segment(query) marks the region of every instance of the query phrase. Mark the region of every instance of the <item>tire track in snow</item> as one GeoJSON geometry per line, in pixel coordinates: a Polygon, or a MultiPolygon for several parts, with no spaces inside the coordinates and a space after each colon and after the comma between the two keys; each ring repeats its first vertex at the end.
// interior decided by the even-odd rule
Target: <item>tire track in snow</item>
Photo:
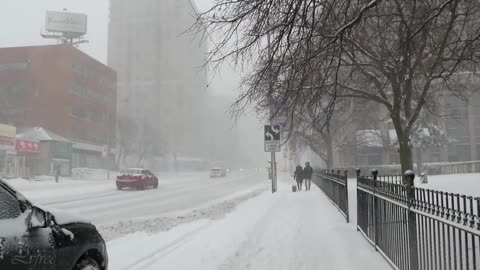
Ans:
{"type": "MultiPolygon", "coordinates": [[[[58,191],[49,186],[45,191],[51,193],[49,198],[44,197],[41,189],[37,190],[35,195],[39,194],[39,198],[33,200],[43,206],[67,210],[81,215],[95,223],[102,224],[135,218],[158,216],[167,213],[190,209],[220,199],[229,195],[264,183],[262,175],[253,173],[234,175],[220,179],[200,178],[183,179],[179,181],[171,180],[160,184],[160,189],[150,189],[143,191],[117,191],[114,182],[104,183],[97,185],[101,189],[105,188],[105,184],[111,185],[112,189],[105,192],[89,193],[81,193],[76,196],[66,197],[73,192],[61,193],[66,191],[65,186],[58,187],[58,191]]],[[[76,183],[72,185],[70,191],[78,188],[79,192],[92,190],[76,183]]],[[[87,186],[91,183],[83,183],[87,186]]]]}
{"type": "Polygon", "coordinates": [[[186,233],[165,245],[161,246],[161,247],[150,252],[144,256],[125,266],[120,270],[131,270],[140,269],[142,270],[150,266],[154,265],[156,261],[169,254],[190,241],[195,235],[208,227],[211,223],[208,223],[192,231],[186,233]]]}
{"type": "Polygon", "coordinates": [[[85,212],[94,211],[99,212],[103,210],[112,210],[112,207],[128,207],[135,203],[142,202],[150,202],[154,200],[160,200],[167,199],[178,196],[180,194],[194,194],[199,191],[205,189],[217,188],[217,187],[238,182],[244,178],[240,179],[233,179],[229,181],[222,182],[218,182],[208,185],[201,184],[184,186],[180,188],[171,190],[165,190],[161,188],[157,189],[149,189],[142,191],[115,191],[118,195],[113,197],[119,200],[105,200],[102,198],[98,198],[98,203],[94,204],[95,200],[89,201],[89,205],[85,205],[84,203],[77,205],[70,205],[69,202],[60,205],[64,206],[70,206],[78,212],[85,212]]]}
{"type": "MultiPolygon", "coordinates": [[[[168,194],[162,197],[154,198],[157,200],[143,200],[133,204],[130,200],[127,207],[117,208],[108,207],[100,211],[97,209],[93,212],[79,212],[89,216],[91,219],[100,223],[114,220],[119,217],[123,217],[123,219],[139,218],[143,216],[150,216],[161,215],[164,213],[168,213],[175,212],[180,210],[193,208],[206,203],[216,200],[234,193],[240,189],[248,189],[251,187],[258,187],[259,185],[242,186],[238,184],[234,186],[231,186],[232,190],[219,189],[221,190],[212,190],[211,186],[209,187],[197,188],[188,192],[182,192],[175,194],[168,194]]],[[[221,185],[216,186],[221,187],[221,185]]]]}

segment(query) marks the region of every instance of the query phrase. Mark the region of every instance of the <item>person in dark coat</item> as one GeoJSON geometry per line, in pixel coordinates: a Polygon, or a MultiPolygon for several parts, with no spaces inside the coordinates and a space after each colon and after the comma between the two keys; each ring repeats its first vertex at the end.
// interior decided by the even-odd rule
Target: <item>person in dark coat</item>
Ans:
{"type": "Polygon", "coordinates": [[[309,162],[306,162],[305,164],[305,168],[303,170],[305,182],[305,188],[306,190],[310,190],[311,186],[311,179],[313,174],[313,170],[309,162]]]}
{"type": "Polygon", "coordinates": [[[59,181],[60,170],[61,171],[60,165],[59,163],[55,163],[54,167],[54,171],[55,181],[57,184],[59,181]]]}
{"type": "Polygon", "coordinates": [[[297,187],[299,191],[302,189],[303,181],[303,171],[302,166],[298,165],[294,173],[294,179],[297,183],[297,187]]]}

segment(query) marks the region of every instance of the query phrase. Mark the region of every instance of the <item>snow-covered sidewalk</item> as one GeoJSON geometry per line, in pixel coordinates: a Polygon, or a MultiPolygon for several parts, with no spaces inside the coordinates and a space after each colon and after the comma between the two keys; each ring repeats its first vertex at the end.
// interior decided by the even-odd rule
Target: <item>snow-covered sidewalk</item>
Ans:
{"type": "Polygon", "coordinates": [[[267,192],[245,202],[221,220],[202,220],[176,227],[172,230],[151,235],[141,232],[108,242],[108,248],[111,270],[127,269],[155,270],[159,269],[232,270],[240,269],[311,270],[323,269],[334,270],[366,269],[371,270],[390,269],[387,264],[355,229],[352,225],[346,224],[344,219],[331,204],[320,190],[312,185],[311,191],[292,193],[290,189],[290,182],[283,181],[279,186],[279,192],[273,195],[267,192]]]}

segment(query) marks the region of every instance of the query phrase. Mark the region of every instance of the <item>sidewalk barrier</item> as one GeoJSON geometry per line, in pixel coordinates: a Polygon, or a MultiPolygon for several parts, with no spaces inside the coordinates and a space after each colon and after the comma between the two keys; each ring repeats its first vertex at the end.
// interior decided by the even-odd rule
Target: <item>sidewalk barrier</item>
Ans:
{"type": "Polygon", "coordinates": [[[403,181],[399,181],[398,177],[379,176],[377,170],[372,170],[371,176],[360,176],[361,171],[357,168],[357,228],[394,269],[405,270],[432,269],[480,269],[480,198],[474,198],[463,195],[414,187],[414,175],[412,171],[407,171],[403,177],[403,181]],[[395,179],[395,181],[383,181],[386,179],[395,179]]]}
{"type": "Polygon", "coordinates": [[[342,176],[340,171],[335,172],[333,169],[331,172],[327,171],[321,171],[316,173],[313,182],[326,194],[329,199],[340,212],[346,218],[347,224],[349,221],[348,198],[348,178],[346,170],[342,176]]]}

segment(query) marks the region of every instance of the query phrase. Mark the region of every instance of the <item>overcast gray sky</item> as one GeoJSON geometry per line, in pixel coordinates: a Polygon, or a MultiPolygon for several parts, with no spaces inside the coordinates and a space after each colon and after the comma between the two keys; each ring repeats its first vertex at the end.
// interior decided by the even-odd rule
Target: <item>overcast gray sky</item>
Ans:
{"type": "MultiPolygon", "coordinates": [[[[46,10],[55,10],[59,11],[65,8],[73,12],[85,13],[88,17],[88,33],[86,36],[90,43],[82,45],[81,49],[105,64],[107,56],[108,27],[109,13],[108,8],[109,4],[109,0],[0,0],[0,30],[0,47],[25,46],[29,45],[52,44],[56,42],[49,40],[45,40],[40,37],[40,31],[44,28],[45,14],[46,10]]],[[[213,0],[191,0],[196,2],[198,7],[202,10],[206,10],[213,0]]],[[[177,0],[180,1],[189,1],[187,0],[177,0]]]]}
{"type": "MultiPolygon", "coordinates": [[[[60,11],[65,8],[72,12],[86,13],[88,17],[88,22],[86,39],[89,40],[89,44],[82,44],[80,49],[101,62],[106,63],[107,59],[108,25],[109,17],[109,0],[0,0],[0,47],[7,47],[36,45],[55,44],[55,41],[43,39],[39,34],[44,27],[45,19],[45,11],[50,10],[60,11]]],[[[210,73],[209,78],[210,87],[209,90],[212,94],[225,96],[231,99],[236,95],[240,76],[227,64],[219,73],[214,76],[210,73]]],[[[249,132],[245,132],[245,137],[250,137],[245,141],[255,141],[262,136],[259,122],[251,115],[240,121],[247,124],[249,132]]],[[[200,11],[205,11],[213,2],[213,0],[191,0],[195,1],[200,11]]],[[[187,0],[176,0],[179,1],[189,1],[187,0]]]]}
{"type": "MultiPolygon", "coordinates": [[[[108,23],[109,19],[109,0],[0,0],[0,43],[0,47],[7,47],[36,45],[55,44],[55,40],[49,40],[43,39],[40,35],[45,23],[45,11],[50,10],[60,11],[65,8],[72,12],[86,13],[88,17],[87,33],[86,38],[90,43],[80,45],[80,49],[103,63],[107,62],[108,23]]],[[[209,91],[214,94],[226,96],[232,99],[235,95],[235,90],[239,84],[239,76],[232,70],[231,66],[227,66],[219,73],[209,75],[209,91]]],[[[209,8],[214,0],[190,0],[195,2],[200,11],[204,11],[209,8]]],[[[187,0],[176,0],[179,1],[189,1],[187,0]]]]}

